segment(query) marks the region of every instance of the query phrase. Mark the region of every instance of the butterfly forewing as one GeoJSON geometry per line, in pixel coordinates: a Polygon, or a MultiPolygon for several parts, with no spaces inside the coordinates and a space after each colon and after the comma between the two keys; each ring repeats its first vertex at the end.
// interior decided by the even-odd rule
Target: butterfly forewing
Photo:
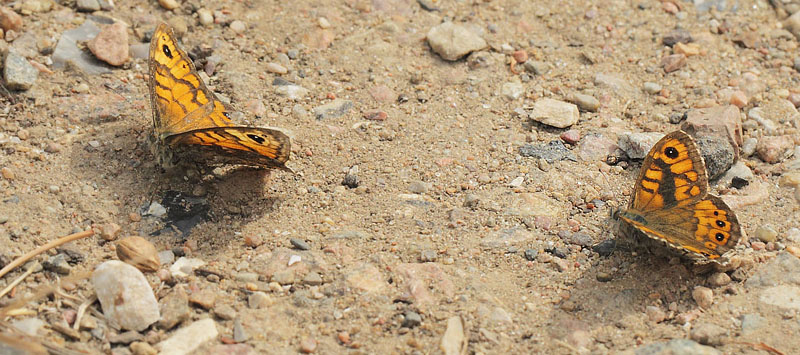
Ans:
{"type": "Polygon", "coordinates": [[[634,188],[634,193],[629,208],[642,212],[652,211],[690,204],[706,195],[708,191],[708,182],[704,162],[692,138],[682,131],[676,131],[665,136],[655,144],[643,162],[637,182],[634,188]]]}

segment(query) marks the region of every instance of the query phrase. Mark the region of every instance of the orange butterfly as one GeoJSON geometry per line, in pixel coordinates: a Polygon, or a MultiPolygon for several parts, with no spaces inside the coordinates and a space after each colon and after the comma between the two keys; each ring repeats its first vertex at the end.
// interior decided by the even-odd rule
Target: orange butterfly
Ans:
{"type": "Polygon", "coordinates": [[[628,209],[620,212],[618,216],[630,225],[653,239],[662,241],[679,250],[688,252],[690,257],[697,260],[716,260],[735,247],[741,238],[742,232],[735,214],[721,198],[710,194],[707,174],[704,160],[693,139],[683,131],[675,131],[665,136],[655,144],[643,162],[628,209]]]}
{"type": "Polygon", "coordinates": [[[149,56],[149,85],[158,158],[163,165],[169,167],[186,160],[201,161],[208,164],[235,164],[266,168],[277,168],[291,170],[284,165],[290,156],[291,139],[278,128],[239,126],[234,124],[231,118],[236,112],[228,105],[219,100],[200,78],[191,59],[178,45],[171,28],[163,22],[156,29],[151,40],[149,56]]]}

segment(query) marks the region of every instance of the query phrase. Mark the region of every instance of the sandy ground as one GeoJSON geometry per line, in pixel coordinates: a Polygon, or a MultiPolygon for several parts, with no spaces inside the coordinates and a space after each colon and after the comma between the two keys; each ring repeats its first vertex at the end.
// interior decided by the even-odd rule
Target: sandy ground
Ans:
{"type": "MultiPolygon", "coordinates": [[[[669,132],[678,128],[669,118],[696,108],[731,103],[724,90],[746,92],[742,113],[798,93],[800,75],[792,68],[798,41],[784,29],[783,20],[767,2],[736,2],[739,6],[703,12],[690,2],[624,1],[596,4],[590,1],[424,1],[439,10],[429,12],[414,0],[328,1],[188,1],[169,12],[154,2],[119,2],[114,9],[93,14],[128,23],[131,44],[141,43],[162,19],[189,28],[182,38],[186,50],[207,46],[218,61],[207,84],[248,116],[253,125],[285,127],[295,139],[290,165],[297,173],[208,168],[166,173],[156,164],[147,144],[152,131],[146,59],[134,59],[107,74],[90,75],[71,68],[41,74],[31,90],[2,95],[0,167],[7,169],[0,180],[0,252],[4,263],[54,238],[95,226],[119,225],[117,237],[144,236],[158,248],[205,261],[216,277],[201,272],[174,282],[161,282],[155,273],[146,274],[159,299],[181,284],[192,297],[203,290],[214,295],[208,310],[194,301],[189,320],[174,329],[148,328],[140,341],[155,345],[194,320],[212,317],[222,337],[232,338],[234,321],[214,314],[221,306],[232,307],[248,335],[241,351],[293,353],[309,348],[319,353],[438,353],[450,317],[462,319],[467,353],[617,353],[684,337],[726,353],[767,353],[753,344],[767,344],[787,353],[800,350],[800,340],[785,335],[799,332],[798,306],[780,307],[757,302],[760,289],[743,282],[768,267],[781,248],[798,246],[798,201],[782,179],[792,169],[788,162],[769,164],[754,155],[741,158],[755,174],[751,182],[762,190],[711,189],[727,195],[758,195],[735,210],[746,232],[735,268],[714,270],[647,250],[618,250],[606,257],[590,247],[614,237],[610,210],[626,204],[640,164],[634,161],[610,168],[603,158],[544,162],[519,155],[520,146],[556,141],[569,128],[586,140],[603,137],[615,142],[622,132],[669,132]],[[489,42],[479,60],[444,61],[426,44],[426,32],[447,19],[464,25],[489,42]],[[532,122],[514,112],[546,97],[567,101],[575,92],[592,96],[601,103],[597,111],[582,111],[578,122],[565,130],[532,122]],[[673,53],[662,38],[678,27],[690,33],[703,50],[677,71],[665,74],[661,57],[673,53]],[[312,110],[334,98],[352,101],[354,107],[341,116],[316,119],[312,110]],[[165,197],[179,195],[186,209],[158,218],[144,213],[153,201],[172,207],[165,197]],[[296,101],[277,94],[273,80],[279,77],[306,88],[309,93],[296,101]],[[547,73],[532,74],[520,63],[511,68],[515,50],[549,66],[547,73]],[[255,288],[269,294],[269,307],[254,308],[247,302],[255,288]],[[203,7],[217,12],[217,24],[200,26],[196,9],[203,7]],[[712,304],[701,308],[694,293],[699,285],[713,290],[712,304]],[[520,83],[523,93],[516,99],[502,93],[505,83],[520,83]],[[619,78],[623,85],[614,89],[597,81],[598,74],[619,78]],[[345,175],[356,165],[357,188],[342,185],[345,175]],[[744,315],[761,316],[761,326],[743,329],[744,315]],[[366,120],[365,114],[373,109],[386,113],[385,121],[366,120]],[[294,250],[290,238],[306,241],[311,250],[294,250]],[[765,226],[777,232],[772,241],[755,232],[765,226]],[[243,21],[247,29],[238,34],[229,27],[232,20],[243,21]],[[653,95],[642,90],[645,81],[663,88],[653,95]],[[303,282],[309,271],[321,275],[322,283],[303,282]],[[280,63],[289,73],[274,74],[268,63],[280,63]],[[302,256],[300,265],[286,266],[291,255],[302,256]],[[709,340],[691,331],[711,328],[709,340]],[[720,271],[734,280],[720,283],[720,271]]],[[[91,17],[66,1],[47,11],[24,16],[24,32],[35,36],[39,47],[54,46],[61,34],[91,17]]],[[[39,340],[94,352],[129,353],[133,347],[125,343],[111,343],[82,328],[79,341],[47,327],[39,332],[39,340]]],[[[83,258],[70,263],[77,276],[116,256],[114,243],[94,237],[70,244],[83,258]]],[[[14,292],[17,297],[31,294],[38,286],[56,283],[62,275],[46,269],[26,279],[14,292]]],[[[71,308],[56,297],[37,300],[38,317],[47,322],[71,308]]],[[[82,300],[94,292],[87,278],[66,292],[82,300]]],[[[760,139],[771,134],[752,119],[743,136],[760,139]]],[[[40,49],[31,59],[47,64],[48,51],[40,49]]],[[[600,150],[579,145],[566,145],[574,153],[600,150]]],[[[797,134],[796,118],[780,132],[797,134]]],[[[224,341],[217,338],[203,348],[219,350],[224,341]]],[[[4,278],[5,285],[23,272],[19,269],[4,278]]],[[[54,251],[37,259],[41,262],[62,252],[54,251]]]]}

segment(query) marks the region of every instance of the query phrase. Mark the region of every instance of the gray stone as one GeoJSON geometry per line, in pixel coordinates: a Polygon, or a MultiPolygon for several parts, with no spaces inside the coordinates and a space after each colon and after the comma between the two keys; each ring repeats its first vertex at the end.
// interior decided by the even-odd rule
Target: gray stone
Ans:
{"type": "Polygon", "coordinates": [[[349,100],[340,99],[336,99],[330,103],[318,106],[313,109],[316,119],[319,120],[335,118],[342,116],[349,112],[353,107],[353,102],[349,100]]]}
{"type": "Polygon", "coordinates": [[[188,326],[180,328],[176,331],[167,339],[157,344],[156,347],[161,355],[183,355],[192,353],[207,342],[216,339],[219,334],[214,321],[210,318],[206,318],[201,320],[196,321],[188,326]]]}
{"type": "Polygon", "coordinates": [[[580,116],[578,108],[575,104],[548,98],[544,98],[537,101],[528,115],[528,117],[543,124],[559,128],[566,128],[578,122],[580,116]]]}
{"type": "Polygon", "coordinates": [[[522,84],[513,82],[507,82],[502,85],[501,92],[504,97],[509,100],[515,100],[519,98],[524,92],[524,88],[522,84]]]}
{"type": "Polygon", "coordinates": [[[66,259],[66,255],[62,254],[58,254],[51,257],[42,263],[44,269],[55,272],[62,275],[69,275],[72,269],[66,259]]]}
{"type": "Polygon", "coordinates": [[[755,288],[775,286],[786,283],[789,284],[800,285],[800,259],[787,252],[781,252],[774,258],[767,263],[760,266],[755,272],[745,283],[746,288],[755,288]]]}
{"type": "Polygon", "coordinates": [[[45,326],[45,322],[37,318],[24,318],[26,319],[15,320],[11,323],[12,327],[30,336],[34,337],[38,336],[38,332],[45,326]]]}
{"type": "Polygon", "coordinates": [[[695,137],[695,142],[703,157],[706,167],[708,179],[712,180],[715,179],[731,168],[735,160],[736,154],[731,144],[726,138],[715,135],[704,135],[695,137]]]}
{"type": "Polygon", "coordinates": [[[98,11],[102,8],[98,0],[77,0],[76,5],[78,11],[83,12],[91,12],[98,11]]]}
{"type": "Polygon", "coordinates": [[[720,355],[723,353],[712,347],[699,344],[693,341],[685,339],[674,339],[669,341],[654,343],[638,347],[634,352],[635,355],[663,355],[667,354],[678,355],[720,355]]]}
{"type": "Polygon", "coordinates": [[[745,314],[741,316],[741,327],[742,335],[746,335],[751,334],[761,329],[764,325],[768,324],[766,318],[763,317],[756,314],[745,314]]]}
{"type": "Polygon", "coordinates": [[[714,324],[708,323],[701,323],[695,325],[691,330],[689,336],[692,340],[696,341],[704,345],[721,345],[723,342],[723,338],[727,335],[727,331],[723,328],[714,324]]]}
{"type": "Polygon", "coordinates": [[[764,304],[777,307],[786,310],[790,310],[795,312],[800,311],[800,286],[792,285],[779,285],[770,287],[762,291],[759,297],[759,301],[764,304]]]}
{"type": "Polygon", "coordinates": [[[408,328],[412,328],[417,326],[421,324],[422,320],[422,317],[417,313],[412,311],[408,311],[404,313],[404,318],[402,322],[402,326],[408,328]]]}
{"type": "Polygon", "coordinates": [[[482,38],[465,27],[461,25],[450,22],[445,22],[437,26],[432,27],[427,34],[427,41],[433,51],[440,55],[444,59],[450,61],[458,60],[471,52],[478,51],[487,47],[486,41],[482,38]]]}
{"type": "Polygon", "coordinates": [[[304,240],[297,238],[290,238],[290,244],[295,248],[299,250],[310,250],[311,248],[304,240]]]}
{"type": "Polygon", "coordinates": [[[15,90],[27,90],[31,88],[38,77],[38,70],[31,65],[26,58],[20,55],[15,50],[9,50],[4,62],[3,74],[5,79],[5,84],[8,89],[15,90]]]}
{"type": "Polygon", "coordinates": [[[595,112],[599,109],[600,105],[600,101],[591,95],[579,94],[575,93],[571,98],[571,101],[575,104],[582,110],[591,112],[595,112]]]}
{"type": "Polygon", "coordinates": [[[304,98],[309,94],[309,90],[303,87],[298,85],[291,84],[289,85],[284,85],[276,86],[274,90],[276,94],[287,98],[294,101],[300,100],[304,98]]]}
{"type": "Polygon", "coordinates": [[[94,75],[108,73],[112,72],[109,66],[101,62],[88,52],[80,49],[77,45],[77,41],[87,41],[95,37],[99,34],[100,30],[94,22],[90,21],[85,21],[79,28],[66,31],[62,34],[55,48],[52,56],[54,69],[62,69],[70,62],[87,74],[94,75]]]}
{"type": "Polygon", "coordinates": [[[519,150],[520,155],[527,157],[531,157],[544,160],[551,164],[556,161],[565,160],[577,161],[577,159],[573,153],[559,140],[555,140],[548,143],[535,145],[527,144],[523,145],[519,150]]]}
{"type": "Polygon", "coordinates": [[[235,318],[233,324],[233,339],[238,343],[242,343],[250,339],[250,336],[243,325],[241,318],[235,318]]]}
{"type": "Polygon", "coordinates": [[[111,260],[100,264],[92,274],[91,280],[105,316],[108,321],[116,324],[125,329],[141,331],[160,319],[159,307],[150,285],[142,273],[134,267],[121,261],[111,260]]]}
{"type": "Polygon", "coordinates": [[[717,184],[723,186],[728,187],[732,185],[734,179],[740,179],[748,182],[753,180],[754,175],[751,169],[742,161],[737,161],[734,165],[727,170],[717,181],[717,184]]]}
{"type": "Polygon", "coordinates": [[[523,65],[526,71],[530,72],[536,75],[543,75],[550,71],[551,68],[548,62],[540,61],[528,60],[523,65]]]}
{"type": "Polygon", "coordinates": [[[188,296],[183,286],[178,286],[169,294],[160,300],[160,311],[162,316],[158,323],[159,327],[166,330],[170,329],[188,319],[191,314],[191,310],[188,303],[188,296]]]}
{"type": "Polygon", "coordinates": [[[645,82],[643,85],[643,90],[647,93],[652,95],[661,92],[662,88],[662,86],[656,83],[650,82],[645,82]]]}
{"type": "Polygon", "coordinates": [[[617,143],[619,147],[629,158],[634,160],[643,159],[654,145],[659,140],[665,135],[657,132],[650,132],[648,133],[625,133],[619,136],[617,143]]]}
{"type": "Polygon", "coordinates": [[[621,96],[626,97],[631,96],[636,91],[632,85],[626,80],[622,78],[620,74],[597,73],[594,78],[594,84],[600,88],[606,88],[621,96]]]}
{"type": "Polygon", "coordinates": [[[758,142],[757,138],[751,137],[747,137],[749,138],[745,138],[742,147],[742,152],[743,156],[748,157],[752,156],[755,153],[758,142]]]}

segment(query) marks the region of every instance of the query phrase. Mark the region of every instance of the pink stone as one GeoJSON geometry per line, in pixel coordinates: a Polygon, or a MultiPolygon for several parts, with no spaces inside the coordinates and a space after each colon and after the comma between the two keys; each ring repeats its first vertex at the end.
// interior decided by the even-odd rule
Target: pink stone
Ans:
{"type": "Polygon", "coordinates": [[[101,32],[94,38],[87,43],[88,48],[97,58],[113,66],[122,66],[129,58],[129,49],[127,27],[121,22],[117,22],[111,25],[106,25],[101,27],[101,32]]]}
{"type": "Polygon", "coordinates": [[[22,17],[12,10],[11,8],[3,6],[4,7],[0,7],[0,28],[7,32],[8,30],[18,31],[22,29],[23,22],[22,21],[22,17]]]}

